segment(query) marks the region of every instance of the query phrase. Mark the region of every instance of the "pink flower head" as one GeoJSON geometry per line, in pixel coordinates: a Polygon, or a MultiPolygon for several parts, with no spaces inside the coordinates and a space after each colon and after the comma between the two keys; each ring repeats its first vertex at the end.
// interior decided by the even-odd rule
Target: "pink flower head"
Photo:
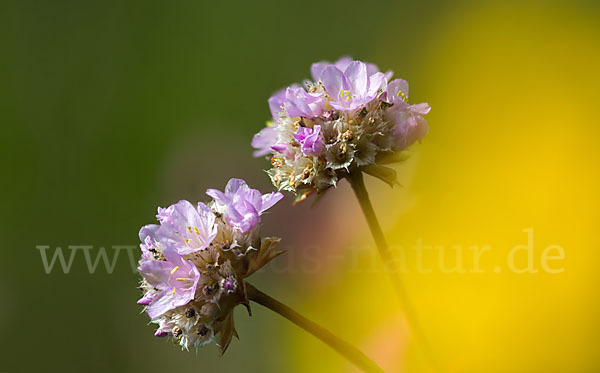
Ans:
{"type": "Polygon", "coordinates": [[[251,189],[241,180],[233,179],[228,183],[225,193],[214,191],[209,193],[217,199],[207,205],[201,203],[194,205],[186,201],[181,201],[166,208],[159,208],[157,218],[161,223],[141,227],[139,234],[142,257],[139,262],[138,270],[142,277],[140,284],[143,295],[136,303],[144,306],[148,315],[158,327],[154,335],[158,337],[170,336],[185,349],[202,346],[214,341],[216,335],[220,335],[219,341],[221,353],[225,352],[233,336],[237,336],[233,322],[233,309],[240,304],[247,304],[248,298],[243,282],[245,278],[258,270],[281,253],[276,250],[279,239],[274,237],[262,238],[255,227],[259,220],[259,216],[283,196],[279,193],[262,195],[257,190],[251,189]]]}
{"type": "Polygon", "coordinates": [[[408,101],[408,83],[401,79],[392,80],[392,72],[383,73],[373,64],[343,57],[333,63],[323,61],[312,64],[311,71],[313,81],[305,81],[305,89],[295,85],[288,88],[284,95],[281,90],[269,100],[270,104],[277,103],[277,115],[272,125],[276,129],[264,129],[254,137],[252,145],[259,150],[254,154],[268,156],[272,166],[267,172],[273,184],[280,190],[286,190],[297,194],[299,202],[312,193],[321,192],[337,185],[339,181],[354,172],[370,172],[391,185],[390,176],[392,172],[380,172],[387,162],[402,158],[383,156],[404,149],[425,136],[429,130],[425,116],[429,110],[428,104],[411,105],[408,101]],[[271,131],[273,137],[268,141],[271,131]]]}

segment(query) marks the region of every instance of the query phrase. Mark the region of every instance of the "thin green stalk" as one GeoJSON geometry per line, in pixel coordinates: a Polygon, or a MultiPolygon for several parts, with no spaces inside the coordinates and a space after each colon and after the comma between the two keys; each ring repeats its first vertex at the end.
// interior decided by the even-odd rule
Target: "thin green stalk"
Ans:
{"type": "Polygon", "coordinates": [[[301,315],[292,309],[257,289],[249,283],[246,282],[246,286],[248,298],[253,301],[279,314],[311,334],[325,343],[356,366],[365,372],[384,372],[380,367],[362,352],[352,345],[336,336],[326,329],[301,315]]]}
{"type": "Polygon", "coordinates": [[[398,271],[391,267],[394,262],[393,256],[389,248],[382,230],[375,213],[365,186],[362,172],[358,171],[351,174],[349,178],[350,183],[364,214],[380,255],[384,263],[384,267],[390,278],[403,308],[405,315],[418,343],[429,357],[434,366],[439,366],[436,362],[422,330],[419,325],[418,319],[407,294],[401,277],[398,271]]]}

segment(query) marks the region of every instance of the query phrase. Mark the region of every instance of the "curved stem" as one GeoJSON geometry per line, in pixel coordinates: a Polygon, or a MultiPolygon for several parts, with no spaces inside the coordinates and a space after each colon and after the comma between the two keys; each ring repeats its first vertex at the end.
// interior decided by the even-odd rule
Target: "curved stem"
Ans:
{"type": "Polygon", "coordinates": [[[362,352],[352,345],[336,336],[326,329],[301,315],[292,309],[257,289],[251,284],[246,282],[246,286],[248,298],[253,301],[279,314],[327,344],[337,352],[351,362],[356,366],[366,372],[384,372],[380,367],[362,352]]]}
{"type": "Polygon", "coordinates": [[[433,355],[421,330],[418,320],[405,289],[399,272],[391,267],[393,263],[393,256],[388,246],[384,235],[375,213],[365,186],[363,176],[361,171],[352,172],[348,179],[356,196],[367,221],[369,227],[380,255],[384,263],[384,267],[390,278],[397,293],[407,319],[414,335],[426,354],[431,358],[434,365],[438,365],[433,358],[433,355]]]}

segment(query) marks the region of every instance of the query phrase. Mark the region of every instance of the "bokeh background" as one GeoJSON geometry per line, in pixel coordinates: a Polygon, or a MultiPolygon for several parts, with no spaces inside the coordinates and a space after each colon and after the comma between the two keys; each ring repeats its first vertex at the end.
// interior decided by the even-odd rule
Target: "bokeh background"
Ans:
{"type": "MultiPolygon", "coordinates": [[[[407,257],[406,286],[434,352],[444,370],[458,372],[599,371],[598,227],[600,222],[599,161],[600,10],[596,2],[574,1],[298,1],[149,2],[145,1],[3,1],[0,14],[0,93],[2,194],[0,281],[0,372],[42,371],[351,372],[355,370],[327,347],[274,313],[255,305],[251,319],[242,308],[235,313],[240,337],[221,358],[213,345],[189,353],[155,337],[137,301],[137,280],[123,251],[111,275],[101,266],[91,275],[80,252],[75,257],[69,275],[56,268],[46,275],[36,246],[94,245],[94,250],[115,245],[136,245],[139,226],[153,222],[155,209],[183,199],[202,200],[207,187],[222,188],[230,177],[241,177],[262,190],[270,190],[263,159],[252,159],[249,141],[269,116],[266,100],[276,89],[309,76],[310,63],[348,55],[372,62],[410,81],[412,102],[430,102],[430,135],[412,149],[412,157],[396,168],[403,187],[392,189],[373,179],[366,180],[389,241],[407,257]],[[419,239],[426,245],[446,247],[448,268],[456,261],[450,254],[462,246],[465,273],[445,273],[439,269],[437,249],[425,251],[421,260],[432,273],[417,273],[415,244],[419,239]],[[507,257],[513,246],[527,244],[526,228],[534,228],[534,274],[508,272],[507,257]],[[551,263],[563,272],[549,275],[540,268],[541,253],[548,245],[561,245],[566,258],[551,263]],[[472,245],[492,247],[481,259],[482,273],[472,273],[472,245]]],[[[292,207],[289,197],[264,218],[264,233],[282,236],[287,254],[253,277],[254,284],[355,344],[391,372],[428,372],[432,367],[412,339],[388,280],[381,272],[366,224],[346,182],[312,208],[308,204],[292,207]]]]}

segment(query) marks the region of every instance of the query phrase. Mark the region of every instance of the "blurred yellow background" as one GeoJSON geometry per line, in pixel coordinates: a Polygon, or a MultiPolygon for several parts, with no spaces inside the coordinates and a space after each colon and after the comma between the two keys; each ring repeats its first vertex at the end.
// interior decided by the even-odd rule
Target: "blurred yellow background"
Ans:
{"type": "MultiPolygon", "coordinates": [[[[600,364],[596,341],[599,332],[598,273],[595,266],[599,257],[599,172],[600,148],[596,143],[600,130],[596,111],[599,106],[600,26],[597,15],[567,3],[508,4],[502,1],[456,8],[430,30],[419,52],[419,75],[410,82],[412,102],[428,101],[433,109],[428,119],[432,129],[421,145],[414,146],[414,157],[397,169],[405,187],[394,191],[374,180],[369,187],[374,191],[376,210],[388,221],[387,234],[392,244],[405,248],[407,259],[406,283],[433,348],[447,370],[477,372],[598,371],[600,364]],[[423,251],[423,268],[433,268],[432,274],[417,273],[415,245],[420,238],[424,245],[444,247],[448,269],[457,264],[453,246],[461,246],[466,273],[443,273],[439,268],[439,248],[423,251]],[[533,228],[533,264],[538,273],[514,274],[506,263],[513,246],[527,244],[527,228],[533,228]],[[541,266],[542,251],[551,244],[563,247],[566,259],[551,263],[563,273],[549,274],[541,266]],[[482,273],[473,273],[472,245],[492,247],[480,257],[482,273]]],[[[343,266],[339,270],[353,285],[341,281],[325,291],[314,304],[315,310],[336,308],[353,309],[348,292],[367,304],[357,313],[340,318],[331,315],[326,321],[341,330],[350,323],[359,326],[369,354],[382,356],[382,364],[393,371],[428,371],[427,366],[411,348],[397,359],[389,355],[390,344],[406,345],[397,338],[407,332],[394,313],[397,305],[391,288],[383,276],[346,273],[343,266]]],[[[381,60],[401,61],[404,55],[400,45],[380,52],[381,60]]],[[[516,254],[515,267],[527,268],[524,254],[516,254]]],[[[307,371],[311,365],[298,356],[307,371]]]]}
{"type": "MultiPolygon", "coordinates": [[[[342,2],[338,4],[313,1],[286,4],[275,2],[159,5],[142,4],[7,2],[2,36],[7,46],[2,62],[4,170],[3,259],[0,263],[0,329],[2,333],[0,371],[142,371],[353,372],[353,368],[322,343],[276,315],[255,305],[251,319],[242,308],[235,311],[240,340],[234,340],[225,357],[219,357],[213,345],[188,354],[155,337],[137,301],[137,277],[126,262],[119,262],[114,273],[87,274],[83,259],[75,258],[72,274],[44,273],[36,246],[137,244],[137,229],[153,220],[155,208],[183,199],[202,200],[207,187],[222,188],[229,177],[245,177],[251,185],[269,191],[265,160],[251,158],[250,140],[268,117],[267,97],[276,89],[309,76],[310,62],[349,55],[374,63],[410,81],[410,101],[430,103],[430,133],[412,149],[411,159],[396,167],[402,187],[393,189],[369,177],[366,183],[390,244],[406,258],[405,285],[433,350],[444,370],[455,372],[599,371],[597,340],[600,334],[597,262],[599,255],[600,124],[598,118],[600,75],[600,9],[596,3],[581,1],[342,2]],[[507,263],[513,247],[528,244],[528,229],[533,227],[533,265],[538,273],[513,273],[507,263]],[[565,268],[562,273],[547,273],[541,265],[542,251],[553,244],[564,249],[564,259],[549,262],[552,268],[565,268]],[[449,269],[460,247],[465,273],[444,273],[438,264],[441,246],[449,269]],[[418,273],[416,243],[436,247],[422,252],[422,265],[432,273],[418,273]],[[473,246],[491,248],[480,256],[480,273],[473,273],[473,246]]],[[[308,203],[293,208],[288,197],[265,218],[265,233],[281,236],[288,253],[255,276],[256,286],[356,344],[390,372],[429,372],[432,366],[413,342],[390,284],[382,271],[365,222],[346,182],[311,209],[308,203]]],[[[515,267],[527,268],[527,257],[517,253],[515,267]]]]}

